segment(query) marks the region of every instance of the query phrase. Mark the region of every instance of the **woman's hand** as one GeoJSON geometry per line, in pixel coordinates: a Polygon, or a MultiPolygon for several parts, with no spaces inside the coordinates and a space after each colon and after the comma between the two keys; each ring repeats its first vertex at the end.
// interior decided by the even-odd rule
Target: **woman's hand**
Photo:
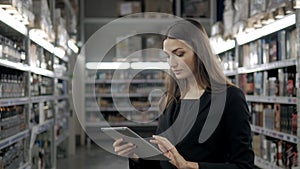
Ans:
{"type": "Polygon", "coordinates": [[[116,140],[113,144],[114,151],[119,155],[122,156],[132,158],[132,159],[137,161],[139,157],[134,153],[135,149],[136,149],[136,145],[135,145],[131,143],[125,143],[123,139],[124,138],[120,138],[116,140]]]}
{"type": "Polygon", "coordinates": [[[157,144],[159,148],[164,154],[164,155],[170,159],[170,163],[177,167],[179,169],[198,169],[198,163],[186,161],[179,153],[175,147],[169,140],[164,137],[153,135],[154,140],[150,140],[151,143],[157,144]]]}

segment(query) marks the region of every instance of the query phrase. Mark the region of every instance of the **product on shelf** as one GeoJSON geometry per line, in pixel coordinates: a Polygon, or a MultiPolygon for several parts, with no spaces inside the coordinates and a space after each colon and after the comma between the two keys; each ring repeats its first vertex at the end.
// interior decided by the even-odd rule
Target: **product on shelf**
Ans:
{"type": "Polygon", "coordinates": [[[33,169],[39,169],[44,168],[42,169],[47,169],[52,167],[51,160],[51,136],[49,130],[48,132],[44,132],[38,135],[33,146],[31,150],[32,157],[31,162],[32,166],[30,167],[33,169]]]}
{"type": "Polygon", "coordinates": [[[133,70],[129,69],[125,71],[114,72],[116,70],[98,70],[94,75],[88,72],[87,71],[89,79],[96,78],[95,84],[89,83],[86,84],[86,92],[92,96],[92,92],[95,91],[96,98],[90,97],[86,98],[87,115],[86,116],[87,122],[100,122],[105,120],[111,123],[120,124],[124,122],[131,121],[147,122],[153,121],[158,117],[159,111],[158,104],[161,96],[161,92],[157,93],[155,92],[159,90],[163,92],[164,90],[164,84],[165,72],[158,70],[133,70]],[[113,76],[116,83],[111,82],[110,80],[113,76]],[[129,98],[124,97],[128,94],[129,98]],[[94,103],[94,99],[96,99],[96,103],[94,103]],[[100,81],[105,80],[107,81],[100,81]]]}
{"type": "Polygon", "coordinates": [[[146,45],[145,45],[147,50],[145,51],[144,56],[145,57],[144,60],[148,62],[155,61],[163,61],[164,58],[161,57],[161,52],[163,51],[159,50],[162,48],[162,36],[154,35],[145,35],[145,37],[144,37],[146,45]]]}
{"type": "Polygon", "coordinates": [[[119,16],[123,16],[132,14],[137,13],[141,13],[141,2],[139,1],[119,1],[117,4],[117,15],[119,16]]]}
{"type": "Polygon", "coordinates": [[[223,34],[224,39],[232,38],[233,34],[233,20],[234,14],[233,5],[231,0],[225,0],[224,3],[225,6],[223,16],[224,20],[223,18],[224,26],[224,36],[223,34]]]}
{"type": "Polygon", "coordinates": [[[44,36],[41,38],[46,38],[44,39],[51,41],[49,42],[54,42],[55,36],[54,29],[53,31],[53,26],[51,20],[51,16],[47,0],[33,0],[33,12],[35,16],[34,24],[33,28],[36,29],[34,30],[40,33],[40,36],[44,36]]]}
{"type": "Polygon", "coordinates": [[[208,0],[186,0],[184,1],[183,2],[183,16],[188,17],[196,17],[209,18],[210,16],[210,1],[208,0]]]}
{"type": "Polygon", "coordinates": [[[24,130],[25,130],[26,126],[25,124],[26,108],[25,106],[9,106],[7,107],[0,107],[0,140],[7,138],[16,134],[24,130]]]}
{"type": "Polygon", "coordinates": [[[0,0],[0,7],[4,9],[7,12],[14,16],[15,19],[19,21],[25,23],[23,24],[28,25],[32,26],[34,21],[34,14],[30,11],[32,11],[32,0],[0,0]]]}
{"type": "Polygon", "coordinates": [[[56,38],[56,46],[58,46],[65,50],[67,49],[67,40],[69,39],[68,34],[66,28],[66,23],[65,19],[62,18],[61,13],[61,9],[56,9],[55,12],[55,20],[54,27],[56,38]]]}
{"type": "Polygon", "coordinates": [[[298,158],[298,154],[296,149],[296,145],[280,140],[267,138],[261,135],[254,135],[253,138],[253,149],[256,156],[261,158],[271,163],[272,165],[281,167],[286,168],[292,168],[297,167],[298,163],[297,164],[298,158]]]}
{"type": "Polygon", "coordinates": [[[148,18],[159,18],[170,17],[169,15],[165,15],[165,13],[169,14],[173,14],[173,2],[175,1],[165,0],[145,0],[145,12],[149,12],[150,13],[145,13],[145,17],[148,18]]]}
{"type": "Polygon", "coordinates": [[[133,60],[137,61],[141,61],[142,57],[142,53],[139,51],[142,50],[142,38],[139,36],[133,36],[131,37],[119,37],[115,40],[118,42],[116,46],[116,56],[115,60],[118,61],[120,60],[118,59],[129,61],[133,61],[133,60]]]}
{"type": "Polygon", "coordinates": [[[52,95],[54,90],[53,82],[53,78],[46,77],[41,75],[33,74],[32,75],[30,80],[31,84],[31,95],[33,96],[48,95],[52,95]]]}
{"type": "Polygon", "coordinates": [[[50,53],[43,49],[45,48],[40,47],[35,44],[31,44],[30,47],[29,51],[30,55],[30,66],[41,68],[49,70],[53,70],[53,64],[52,59],[53,57],[51,53],[50,53]]]}
{"type": "Polygon", "coordinates": [[[24,154],[25,148],[24,148],[25,146],[23,141],[18,141],[20,142],[15,143],[12,145],[7,147],[0,150],[0,168],[3,169],[16,169],[20,167],[21,165],[25,163],[25,156],[24,154]]]}
{"type": "Polygon", "coordinates": [[[25,95],[25,83],[26,81],[25,74],[24,72],[14,71],[13,70],[2,67],[0,67],[0,98],[9,98],[24,97],[25,95]]]}
{"type": "Polygon", "coordinates": [[[24,62],[26,57],[25,50],[25,45],[24,47],[23,43],[14,41],[8,38],[1,35],[0,36],[0,59],[4,59],[9,60],[15,62],[24,62]]]}

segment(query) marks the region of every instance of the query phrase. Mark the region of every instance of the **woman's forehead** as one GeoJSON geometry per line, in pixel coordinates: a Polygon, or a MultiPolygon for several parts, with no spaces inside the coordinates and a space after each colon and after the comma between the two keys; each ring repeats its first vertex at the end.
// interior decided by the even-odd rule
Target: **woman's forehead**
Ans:
{"type": "Polygon", "coordinates": [[[186,41],[179,39],[172,39],[168,38],[164,40],[163,45],[164,50],[172,52],[174,50],[180,47],[182,48],[186,48],[184,49],[188,48],[192,49],[192,48],[186,41]]]}

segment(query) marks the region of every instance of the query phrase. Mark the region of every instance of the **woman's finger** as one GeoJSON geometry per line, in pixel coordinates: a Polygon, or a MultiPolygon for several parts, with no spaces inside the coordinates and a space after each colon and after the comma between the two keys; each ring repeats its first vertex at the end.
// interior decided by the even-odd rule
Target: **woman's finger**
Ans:
{"type": "Polygon", "coordinates": [[[123,138],[121,138],[117,139],[113,144],[113,147],[119,146],[123,141],[123,138]]]}
{"type": "Polygon", "coordinates": [[[159,136],[153,135],[153,137],[158,143],[159,144],[163,145],[167,150],[169,150],[173,148],[175,146],[171,144],[169,140],[163,137],[159,136]]]}
{"type": "Polygon", "coordinates": [[[127,144],[116,146],[114,149],[116,153],[118,153],[129,148],[133,147],[134,145],[131,143],[127,143],[127,144]]]}
{"type": "Polygon", "coordinates": [[[128,147],[127,148],[122,150],[117,153],[118,155],[125,156],[127,157],[129,154],[134,152],[136,148],[136,147],[137,146],[133,145],[128,147]]]}

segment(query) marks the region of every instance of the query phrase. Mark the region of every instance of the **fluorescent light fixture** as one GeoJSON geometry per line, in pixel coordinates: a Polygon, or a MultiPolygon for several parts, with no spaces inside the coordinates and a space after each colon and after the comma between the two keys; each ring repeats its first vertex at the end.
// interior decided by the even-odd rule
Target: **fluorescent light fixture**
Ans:
{"type": "Polygon", "coordinates": [[[55,47],[54,50],[54,55],[58,56],[59,58],[63,59],[65,55],[65,50],[59,47],[55,47]]]}
{"type": "Polygon", "coordinates": [[[73,40],[68,40],[68,46],[73,52],[77,54],[79,50],[79,49],[76,45],[73,40]]]}
{"type": "Polygon", "coordinates": [[[131,64],[131,68],[134,69],[169,69],[169,64],[166,62],[134,62],[132,63],[131,64]]]}
{"type": "Polygon", "coordinates": [[[245,32],[238,34],[236,38],[237,40],[238,45],[242,45],[260,38],[267,35],[271,34],[280,30],[286,28],[295,24],[296,22],[296,16],[297,15],[293,14],[285,17],[267,25],[266,25],[259,29],[256,29],[256,30],[249,33],[245,33],[245,32]]]}
{"type": "Polygon", "coordinates": [[[1,8],[0,9],[0,21],[1,21],[6,24],[8,25],[17,31],[24,35],[27,35],[27,30],[26,26],[22,23],[15,19],[14,18],[14,17],[6,12],[1,8]]]}
{"type": "Polygon", "coordinates": [[[54,51],[54,45],[47,41],[48,40],[43,39],[44,36],[43,31],[34,29],[33,29],[31,30],[30,30],[29,34],[29,38],[36,43],[42,47],[47,50],[51,53],[55,52],[54,51]]]}
{"type": "Polygon", "coordinates": [[[113,69],[113,70],[118,69],[128,69],[130,68],[130,64],[127,62],[87,62],[86,64],[86,68],[89,69],[100,69],[104,70],[113,69]]]}

